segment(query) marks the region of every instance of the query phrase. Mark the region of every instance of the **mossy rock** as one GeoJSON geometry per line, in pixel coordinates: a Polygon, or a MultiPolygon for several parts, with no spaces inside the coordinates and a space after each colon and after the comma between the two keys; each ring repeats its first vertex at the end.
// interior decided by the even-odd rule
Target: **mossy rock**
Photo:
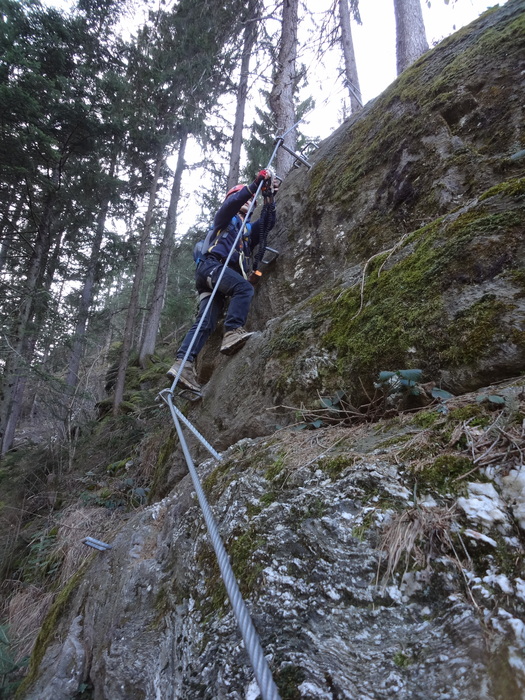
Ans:
{"type": "Polygon", "coordinates": [[[460,479],[473,470],[474,466],[471,459],[463,455],[459,454],[446,453],[440,455],[430,464],[422,468],[412,472],[417,480],[420,489],[433,489],[440,493],[459,492],[466,488],[466,481],[460,479]]]}

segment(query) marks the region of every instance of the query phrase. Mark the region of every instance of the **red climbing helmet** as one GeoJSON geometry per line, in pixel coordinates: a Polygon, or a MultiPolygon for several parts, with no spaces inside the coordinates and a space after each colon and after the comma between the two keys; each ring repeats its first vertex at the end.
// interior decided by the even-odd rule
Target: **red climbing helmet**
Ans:
{"type": "MultiPolygon", "coordinates": [[[[231,195],[239,191],[245,187],[247,185],[239,184],[230,189],[227,193],[225,197],[226,200],[230,195],[231,195]]],[[[257,204],[257,200],[255,200],[255,207],[257,204]]],[[[253,199],[253,194],[252,197],[253,199]]],[[[248,202],[250,201],[249,199],[248,202]]]]}
{"type": "Polygon", "coordinates": [[[239,191],[244,187],[246,186],[242,184],[238,184],[230,189],[227,193],[225,197],[226,200],[230,195],[231,195],[239,191]]]}

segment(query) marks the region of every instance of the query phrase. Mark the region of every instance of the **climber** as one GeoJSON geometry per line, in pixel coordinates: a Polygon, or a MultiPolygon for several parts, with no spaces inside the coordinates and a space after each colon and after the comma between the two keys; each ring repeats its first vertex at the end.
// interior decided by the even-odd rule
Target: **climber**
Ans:
{"type": "Polygon", "coordinates": [[[179,385],[193,392],[200,393],[201,388],[197,380],[194,361],[210,335],[215,329],[220,315],[224,309],[226,298],[230,299],[224,324],[224,334],[220,352],[229,356],[241,349],[252,334],[244,329],[254,291],[253,286],[248,280],[250,255],[259,242],[261,233],[267,233],[275,225],[275,206],[272,199],[279,186],[270,170],[261,170],[250,185],[237,185],[228,191],[223,204],[214,217],[213,226],[206,240],[203,252],[199,255],[196,273],[196,288],[199,294],[199,309],[195,323],[187,334],[177,352],[176,361],[167,373],[171,380],[175,378],[191,344],[199,323],[206,310],[206,317],[192,346],[190,353],[178,380],[179,385]],[[245,230],[226,268],[224,263],[243,224],[256,191],[263,181],[263,191],[270,189],[270,195],[259,219],[252,223],[246,221],[245,230]],[[217,291],[208,310],[208,298],[223,269],[225,269],[217,291]]]}

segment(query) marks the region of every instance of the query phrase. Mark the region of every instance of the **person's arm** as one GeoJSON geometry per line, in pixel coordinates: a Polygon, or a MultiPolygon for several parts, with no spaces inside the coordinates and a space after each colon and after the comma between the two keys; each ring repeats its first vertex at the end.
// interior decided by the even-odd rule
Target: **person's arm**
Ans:
{"type": "Polygon", "coordinates": [[[252,197],[256,194],[259,184],[269,177],[271,173],[267,170],[261,170],[251,184],[242,188],[242,189],[228,197],[217,212],[214,218],[214,229],[218,230],[228,225],[231,220],[240,210],[243,205],[252,197]]]}

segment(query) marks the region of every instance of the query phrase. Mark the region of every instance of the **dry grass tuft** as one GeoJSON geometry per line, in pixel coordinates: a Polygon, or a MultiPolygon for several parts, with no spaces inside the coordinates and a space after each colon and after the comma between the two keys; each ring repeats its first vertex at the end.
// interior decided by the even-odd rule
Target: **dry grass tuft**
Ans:
{"type": "Polygon", "coordinates": [[[89,536],[102,540],[112,539],[119,522],[116,515],[105,508],[99,508],[72,506],[63,511],[57,535],[57,548],[63,559],[60,574],[60,585],[64,586],[71,577],[93,553],[93,550],[82,543],[82,539],[89,536]]]}
{"type": "Polygon", "coordinates": [[[54,594],[40,587],[31,585],[22,587],[10,598],[7,609],[7,616],[10,632],[15,642],[17,661],[29,656],[39,630],[54,598],[54,594]]]}
{"type": "MultiPolygon", "coordinates": [[[[51,554],[61,561],[58,583],[61,589],[78,570],[86,560],[93,556],[93,550],[82,543],[82,539],[89,535],[105,541],[113,539],[118,523],[116,515],[104,508],[93,508],[72,506],[63,511],[58,526],[55,545],[51,554]]],[[[19,661],[30,654],[40,628],[56,594],[41,586],[18,584],[9,598],[5,611],[19,661]]]]}
{"type": "Polygon", "coordinates": [[[313,463],[329,455],[337,447],[344,448],[344,454],[350,458],[354,456],[361,458],[361,454],[355,455],[345,446],[356,442],[360,436],[366,432],[366,425],[351,426],[336,426],[328,428],[321,428],[313,431],[307,430],[300,431],[284,430],[280,433],[280,445],[283,450],[283,460],[287,470],[292,471],[313,463]]]}
{"type": "MultiPolygon", "coordinates": [[[[451,550],[451,542],[449,532],[453,519],[453,508],[435,507],[428,508],[417,506],[394,515],[392,519],[383,532],[380,545],[380,551],[385,553],[387,558],[386,569],[383,576],[383,585],[387,582],[398,568],[403,557],[405,572],[411,564],[421,568],[428,568],[432,559],[451,550]]],[[[377,579],[379,583],[379,568],[377,579]]]]}
{"type": "MultiPolygon", "coordinates": [[[[513,468],[524,463],[525,455],[525,419],[520,425],[516,424],[505,425],[505,417],[503,411],[491,425],[483,430],[470,426],[467,420],[457,428],[458,434],[452,437],[458,441],[463,439],[467,446],[466,450],[475,466],[474,471],[480,468],[495,467],[500,467],[502,472],[506,474],[513,468]]],[[[470,473],[458,478],[466,478],[470,473]]]]}

